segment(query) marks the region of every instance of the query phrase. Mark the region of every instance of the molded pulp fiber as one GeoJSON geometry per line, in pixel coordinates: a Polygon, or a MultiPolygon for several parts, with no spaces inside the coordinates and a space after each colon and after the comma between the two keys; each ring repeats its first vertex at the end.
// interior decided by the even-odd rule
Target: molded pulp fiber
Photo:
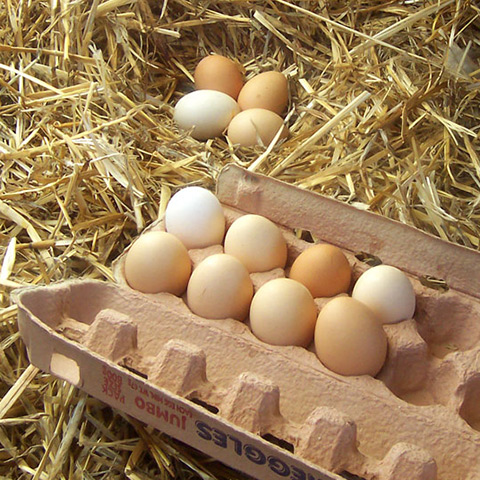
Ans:
{"type": "MultiPolygon", "coordinates": [[[[19,326],[33,365],[67,380],[113,406],[257,478],[336,479],[346,472],[370,480],[480,480],[480,280],[475,267],[479,265],[480,253],[442,241],[413,228],[230,165],[219,176],[217,194],[224,207],[228,225],[245,212],[263,215],[280,225],[289,249],[288,267],[300,252],[311,244],[297,237],[296,229],[308,230],[315,238],[341,247],[353,268],[354,280],[369,266],[358,259],[367,254],[402,269],[413,283],[418,305],[413,319],[385,326],[389,344],[387,362],[376,379],[368,376],[344,377],[327,370],[316,357],[312,347],[278,347],[265,344],[253,336],[247,323],[231,320],[208,320],[194,315],[182,299],[169,294],[143,294],[130,289],[123,278],[124,254],[113,264],[118,285],[95,281],[70,281],[51,286],[27,288],[14,293],[20,307],[19,326]],[[423,285],[422,276],[444,279],[449,288],[446,293],[423,285]]],[[[286,275],[283,269],[251,275],[256,290],[270,279],[286,275]]],[[[206,256],[223,251],[221,245],[189,252],[194,266],[206,256]]],[[[320,309],[327,300],[315,299],[320,309]]],[[[162,221],[149,229],[163,229],[162,221]]]]}

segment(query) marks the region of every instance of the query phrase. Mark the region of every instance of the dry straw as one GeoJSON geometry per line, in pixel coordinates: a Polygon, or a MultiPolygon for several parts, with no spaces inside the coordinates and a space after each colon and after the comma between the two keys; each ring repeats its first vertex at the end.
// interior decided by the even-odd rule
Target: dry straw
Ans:
{"type": "Polygon", "coordinates": [[[4,0],[0,6],[0,302],[0,478],[45,480],[64,479],[243,478],[239,474],[137,422],[28,365],[10,298],[12,288],[82,277],[111,280],[110,263],[143,228],[161,215],[171,193],[183,185],[196,184],[212,188],[219,170],[229,161],[399,220],[446,239],[478,250],[480,202],[479,103],[479,10],[475,3],[463,0],[407,1],[344,1],[34,0],[4,0]],[[289,77],[290,101],[286,117],[292,135],[284,143],[262,148],[237,149],[222,138],[199,143],[174,126],[171,112],[176,101],[192,87],[192,72],[199,59],[210,52],[225,54],[243,64],[247,77],[272,68],[283,72],[289,77]]]}

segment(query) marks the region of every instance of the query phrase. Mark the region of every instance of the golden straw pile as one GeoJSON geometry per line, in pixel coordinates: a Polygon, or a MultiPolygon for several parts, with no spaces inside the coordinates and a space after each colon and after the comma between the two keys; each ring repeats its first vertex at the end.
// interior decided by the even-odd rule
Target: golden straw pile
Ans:
{"type": "Polygon", "coordinates": [[[27,285],[41,285],[76,277],[112,280],[110,264],[143,228],[161,215],[171,194],[183,185],[196,184],[212,188],[220,168],[231,162],[408,223],[432,234],[475,249],[479,248],[480,184],[479,105],[480,8],[468,0],[351,1],[53,0],[3,0],[0,11],[0,479],[92,479],[245,478],[235,472],[30,366],[16,324],[16,307],[10,300],[11,290],[27,285]],[[271,69],[283,71],[289,79],[290,101],[286,118],[292,135],[283,144],[239,149],[220,138],[200,143],[177,129],[171,118],[176,101],[193,88],[192,73],[200,58],[215,51],[243,64],[247,77],[271,69]]]}

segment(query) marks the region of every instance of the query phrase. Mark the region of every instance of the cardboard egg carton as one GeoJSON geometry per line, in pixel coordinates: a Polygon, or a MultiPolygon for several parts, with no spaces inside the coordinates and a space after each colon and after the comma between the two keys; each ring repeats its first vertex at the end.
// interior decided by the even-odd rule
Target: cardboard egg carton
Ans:
{"type": "MultiPolygon", "coordinates": [[[[13,294],[19,306],[19,327],[33,365],[63,378],[105,402],[258,479],[331,480],[345,478],[373,480],[480,480],[480,298],[479,253],[444,241],[397,222],[248,171],[230,164],[220,173],[216,194],[224,207],[228,225],[241,214],[256,213],[271,219],[282,229],[289,248],[288,266],[310,244],[294,235],[296,230],[309,231],[315,238],[341,247],[352,265],[354,280],[369,266],[358,258],[374,257],[403,270],[410,278],[417,294],[416,318],[385,327],[389,342],[388,359],[378,376],[345,377],[331,372],[320,363],[312,349],[293,346],[279,347],[263,343],[252,334],[247,323],[230,320],[208,320],[191,313],[183,299],[169,294],[143,294],[130,289],[123,278],[123,254],[114,265],[118,285],[90,280],[65,282],[52,286],[21,289],[13,294]],[[423,285],[425,278],[442,279],[449,289],[445,292],[423,285]]],[[[269,279],[288,274],[288,269],[250,275],[256,289],[269,279]]],[[[189,252],[194,266],[208,255],[222,251],[221,245],[189,252]]],[[[149,228],[163,229],[162,221],[149,228]]],[[[320,308],[327,300],[315,299],[320,308]]]]}

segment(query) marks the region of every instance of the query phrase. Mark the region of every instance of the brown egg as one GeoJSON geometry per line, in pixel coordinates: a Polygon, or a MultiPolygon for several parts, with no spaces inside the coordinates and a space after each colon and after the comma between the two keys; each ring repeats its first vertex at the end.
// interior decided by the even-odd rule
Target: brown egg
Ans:
{"type": "Polygon", "coordinates": [[[387,338],[380,321],[370,309],[360,302],[350,297],[345,296],[332,299],[323,307],[318,316],[315,331],[315,345],[316,353],[321,362],[329,369],[341,375],[362,375],[366,374],[374,376],[379,372],[385,362],[387,350],[387,338]]]}
{"type": "Polygon", "coordinates": [[[194,73],[195,88],[198,90],[214,90],[222,92],[230,96],[236,100],[244,84],[243,74],[239,65],[233,61],[221,55],[211,55],[202,59],[198,64],[194,73]]]}
{"type": "Polygon", "coordinates": [[[191,271],[191,262],[187,250],[180,240],[170,233],[159,231],[151,231],[143,234],[134,242],[126,254],[124,268],[125,279],[131,288],[146,293],[168,292],[179,296],[185,291],[191,271]]]}
{"type": "Polygon", "coordinates": [[[241,90],[237,100],[241,110],[245,110],[255,108],[261,108],[269,110],[281,115],[287,106],[288,100],[288,86],[286,77],[280,72],[271,71],[259,74],[248,81],[241,90]]]}
{"type": "Polygon", "coordinates": [[[232,318],[242,321],[247,317],[253,293],[253,286],[247,270],[243,264],[233,256],[225,254],[215,254],[206,258],[194,269],[187,287],[187,303],[190,309],[197,315],[210,319],[219,319],[232,318]]]}
{"type": "Polygon", "coordinates": [[[289,277],[298,281],[305,285],[310,291],[315,298],[326,297],[331,297],[348,291],[351,281],[351,268],[349,263],[342,250],[335,246],[327,244],[317,244],[306,249],[298,256],[292,265],[289,275],[289,277]]]}
{"type": "Polygon", "coordinates": [[[282,268],[285,266],[287,257],[287,247],[286,242],[279,228],[270,220],[260,215],[248,214],[240,217],[234,221],[227,231],[224,242],[224,250],[226,254],[232,255],[241,261],[245,266],[249,272],[263,272],[271,270],[275,268],[282,268]]]}
{"type": "Polygon", "coordinates": [[[253,298],[250,310],[250,324],[253,333],[264,342],[275,345],[289,345],[308,346],[313,338],[317,313],[316,305],[308,289],[301,284],[293,280],[285,278],[277,278],[266,283],[256,292],[253,298]]]}
{"type": "Polygon", "coordinates": [[[232,119],[228,127],[227,135],[232,143],[242,146],[246,146],[261,145],[268,146],[275,137],[280,129],[282,130],[279,140],[288,136],[288,129],[284,124],[282,118],[276,113],[269,110],[258,108],[252,108],[241,112],[232,119]]]}

